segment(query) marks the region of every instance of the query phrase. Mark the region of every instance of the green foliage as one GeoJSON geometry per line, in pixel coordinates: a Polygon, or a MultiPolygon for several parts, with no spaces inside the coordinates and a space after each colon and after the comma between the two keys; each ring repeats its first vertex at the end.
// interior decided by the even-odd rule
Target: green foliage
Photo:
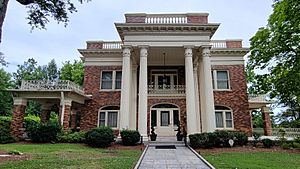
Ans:
{"type": "Polygon", "coordinates": [[[86,132],[81,131],[77,132],[67,131],[69,132],[63,132],[60,134],[59,134],[57,138],[58,142],[65,143],[84,143],[85,141],[85,136],[86,132]]]}
{"type": "Polygon", "coordinates": [[[29,100],[25,110],[25,115],[36,115],[36,116],[40,114],[41,110],[41,104],[39,102],[31,100],[29,100]]]}
{"type": "Polygon", "coordinates": [[[30,126],[37,124],[35,123],[40,123],[40,117],[38,116],[29,114],[29,116],[28,114],[25,118],[24,116],[24,127],[26,128],[30,128],[30,126]]]}
{"type": "Polygon", "coordinates": [[[84,68],[83,63],[84,62],[80,61],[75,60],[74,63],[69,62],[71,61],[66,61],[63,65],[63,66],[60,71],[60,77],[58,77],[62,80],[69,80],[79,85],[83,85],[84,72],[84,68]]]}
{"type": "Polygon", "coordinates": [[[263,146],[266,148],[271,148],[274,144],[274,142],[270,139],[265,138],[267,139],[262,139],[263,146]]]}
{"type": "Polygon", "coordinates": [[[293,148],[293,144],[291,143],[285,143],[281,144],[281,147],[284,149],[289,149],[293,148]]]}
{"type": "Polygon", "coordinates": [[[58,122],[55,122],[49,121],[46,123],[34,123],[26,128],[26,130],[28,133],[28,137],[34,142],[40,142],[44,143],[49,142],[53,142],[57,140],[57,136],[61,131],[61,127],[58,122]]]}
{"type": "Polygon", "coordinates": [[[96,128],[95,128],[87,132],[85,136],[86,143],[90,146],[95,147],[106,147],[110,146],[113,141],[114,141],[114,137],[113,130],[111,128],[103,126],[100,127],[96,128]]]}
{"type": "Polygon", "coordinates": [[[217,137],[215,133],[195,133],[197,134],[193,134],[189,135],[189,136],[191,147],[196,148],[201,148],[199,147],[206,148],[211,148],[215,146],[215,142],[216,138],[217,137]]]}
{"type": "Polygon", "coordinates": [[[7,72],[2,68],[0,68],[0,115],[11,115],[13,101],[11,93],[7,91],[3,91],[10,88],[12,88],[13,84],[12,80],[11,79],[11,74],[7,72]]]}
{"type": "Polygon", "coordinates": [[[278,116],[278,121],[285,127],[300,127],[300,70],[300,42],[300,26],[300,6],[298,0],[275,0],[273,7],[274,7],[273,12],[269,17],[267,26],[258,30],[256,34],[251,39],[251,48],[250,46],[251,53],[247,67],[248,81],[250,85],[248,92],[252,93],[270,94],[268,95],[272,98],[276,98],[279,104],[281,104],[289,109],[278,116]]]}
{"type": "Polygon", "coordinates": [[[123,130],[120,132],[121,136],[123,145],[129,146],[133,146],[137,144],[136,143],[140,141],[140,138],[141,136],[139,132],[135,130],[123,130]]]}
{"type": "Polygon", "coordinates": [[[258,142],[259,142],[259,140],[261,136],[261,134],[256,132],[253,132],[253,138],[254,138],[253,142],[253,146],[256,147],[258,142]]]}
{"type": "Polygon", "coordinates": [[[17,150],[12,150],[8,152],[8,154],[15,155],[23,155],[23,153],[17,150]]]}
{"type": "Polygon", "coordinates": [[[14,137],[10,135],[10,129],[11,117],[6,117],[0,116],[0,144],[3,144],[15,142],[15,138],[14,137]]]}

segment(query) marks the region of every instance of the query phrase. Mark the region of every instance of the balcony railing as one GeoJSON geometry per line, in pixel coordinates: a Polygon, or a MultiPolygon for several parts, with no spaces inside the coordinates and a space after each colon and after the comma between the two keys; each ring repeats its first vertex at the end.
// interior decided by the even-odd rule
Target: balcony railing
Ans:
{"type": "MultiPolygon", "coordinates": [[[[285,132],[285,136],[288,137],[300,137],[300,128],[272,128],[272,136],[275,136],[280,137],[281,135],[280,131],[281,132],[283,131],[285,132]]],[[[264,129],[262,128],[253,128],[253,132],[256,132],[263,135],[264,133],[264,129]]]]}
{"type": "Polygon", "coordinates": [[[20,88],[21,90],[25,90],[44,91],[59,91],[68,90],[72,90],[81,94],[84,94],[83,88],[75,83],[68,80],[55,80],[51,81],[37,80],[22,80],[21,86],[20,88]]]}
{"type": "Polygon", "coordinates": [[[148,85],[148,93],[151,94],[185,94],[185,85],[148,85]]]}
{"type": "Polygon", "coordinates": [[[265,95],[252,94],[248,94],[248,98],[249,102],[271,102],[269,101],[268,101],[265,96],[265,95]]]}

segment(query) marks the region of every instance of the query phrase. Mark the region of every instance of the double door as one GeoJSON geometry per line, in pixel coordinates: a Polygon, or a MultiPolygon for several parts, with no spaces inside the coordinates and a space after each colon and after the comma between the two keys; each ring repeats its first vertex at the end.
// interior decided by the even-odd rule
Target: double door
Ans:
{"type": "Polygon", "coordinates": [[[151,112],[151,127],[152,125],[155,129],[156,134],[159,136],[174,136],[176,135],[176,131],[174,130],[177,130],[179,122],[179,109],[163,109],[160,108],[156,109],[152,109],[151,112]]]}

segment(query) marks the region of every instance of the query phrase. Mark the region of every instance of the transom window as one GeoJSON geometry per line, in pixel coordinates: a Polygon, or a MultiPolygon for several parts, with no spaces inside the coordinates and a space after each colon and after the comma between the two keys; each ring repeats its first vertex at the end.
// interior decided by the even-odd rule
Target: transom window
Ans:
{"type": "Polygon", "coordinates": [[[232,112],[229,108],[222,106],[215,106],[215,116],[216,124],[216,128],[221,129],[233,129],[233,121],[232,112]]]}
{"type": "Polygon", "coordinates": [[[223,90],[230,89],[229,78],[229,72],[226,70],[213,70],[212,73],[212,80],[213,88],[215,89],[219,89],[223,90]]]}
{"type": "Polygon", "coordinates": [[[118,121],[119,107],[115,106],[109,106],[102,108],[99,113],[98,118],[98,126],[107,126],[113,128],[117,128],[118,126],[118,121]]]}
{"type": "Polygon", "coordinates": [[[122,73],[121,71],[102,71],[101,80],[101,89],[104,90],[116,90],[121,89],[121,85],[122,73]]]}

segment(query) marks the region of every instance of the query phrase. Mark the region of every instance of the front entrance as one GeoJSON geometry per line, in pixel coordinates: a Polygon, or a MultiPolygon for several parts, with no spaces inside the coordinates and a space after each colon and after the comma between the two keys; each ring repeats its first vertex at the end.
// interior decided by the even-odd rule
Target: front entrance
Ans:
{"type": "Polygon", "coordinates": [[[179,109],[177,106],[169,104],[158,104],[160,105],[156,105],[151,108],[151,127],[152,125],[155,129],[155,133],[159,136],[176,136],[177,131],[179,123],[180,120],[179,109]]]}

